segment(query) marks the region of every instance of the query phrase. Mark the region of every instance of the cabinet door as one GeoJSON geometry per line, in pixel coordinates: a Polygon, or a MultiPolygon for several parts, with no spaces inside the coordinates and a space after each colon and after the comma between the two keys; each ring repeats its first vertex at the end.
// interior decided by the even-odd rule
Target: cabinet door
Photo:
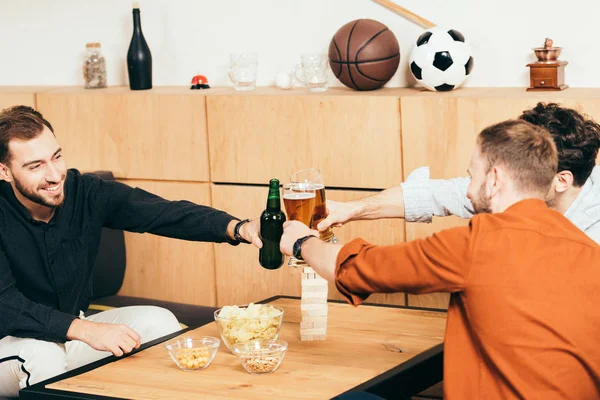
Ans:
{"type": "Polygon", "coordinates": [[[319,168],[327,178],[326,184],[333,187],[382,188],[399,183],[401,178],[400,118],[397,96],[357,96],[329,94],[308,95],[303,91],[295,95],[212,95],[207,97],[208,128],[210,149],[211,175],[213,182],[234,183],[266,183],[273,176],[288,177],[297,170],[312,167],[319,168]]]}
{"type": "Polygon", "coordinates": [[[89,90],[64,90],[39,94],[37,99],[39,109],[53,125],[58,139],[64,149],[69,166],[83,170],[111,170],[118,178],[192,181],[207,182],[209,179],[205,116],[205,96],[161,92],[153,89],[143,93],[135,93],[123,88],[89,90]]]}
{"type": "MultiPolygon", "coordinates": [[[[287,258],[282,268],[275,270],[265,270],[258,262],[258,250],[250,245],[241,245],[234,247],[224,244],[216,244],[215,249],[215,257],[218,305],[244,304],[259,301],[275,295],[301,296],[301,270],[287,267],[287,258]]],[[[212,185],[213,207],[225,210],[240,218],[258,218],[266,204],[268,188],[260,186],[226,185],[212,185]]],[[[404,220],[382,220],[354,222],[333,230],[343,244],[359,236],[376,244],[392,244],[404,241],[404,220]]],[[[369,191],[328,190],[326,194],[328,199],[346,201],[365,197],[373,193],[369,191]]],[[[388,304],[405,304],[405,295],[400,294],[373,295],[367,301],[388,304]]],[[[329,286],[329,298],[336,299],[342,298],[333,284],[329,286]]]]}
{"type": "MultiPolygon", "coordinates": [[[[182,303],[211,306],[215,305],[215,290],[214,249],[212,243],[194,242],[162,237],[150,234],[125,233],[127,264],[124,282],[119,294],[123,295],[149,298],[182,303]]],[[[210,205],[210,185],[205,183],[126,180],[122,182],[145,190],[171,200],[187,200],[202,205],[210,205]]]]}
{"type": "Polygon", "coordinates": [[[36,107],[35,94],[35,89],[28,87],[9,86],[7,87],[0,87],[0,111],[13,106],[19,105],[23,105],[35,108],[36,107]]]}

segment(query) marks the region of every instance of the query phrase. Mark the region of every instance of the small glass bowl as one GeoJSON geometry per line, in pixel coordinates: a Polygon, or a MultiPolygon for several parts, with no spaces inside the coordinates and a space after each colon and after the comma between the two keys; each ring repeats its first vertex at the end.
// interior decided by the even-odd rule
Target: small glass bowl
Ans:
{"type": "MultiPolygon", "coordinates": [[[[282,324],[284,311],[281,307],[273,306],[278,312],[270,317],[244,318],[224,318],[219,315],[222,309],[219,309],[214,312],[214,317],[222,340],[226,347],[233,353],[233,345],[240,342],[274,340],[278,339],[282,324]]],[[[248,307],[244,306],[242,309],[248,307]]]]}
{"type": "Polygon", "coordinates": [[[272,373],[278,369],[287,351],[288,343],[282,340],[275,340],[261,341],[255,340],[253,341],[241,342],[233,345],[233,352],[236,356],[246,371],[251,374],[267,374],[272,373]]]}
{"type": "Polygon", "coordinates": [[[195,371],[205,369],[213,360],[217,352],[220,345],[220,340],[214,337],[206,336],[197,338],[187,337],[179,338],[169,342],[164,345],[172,359],[181,370],[188,371],[195,371]]]}

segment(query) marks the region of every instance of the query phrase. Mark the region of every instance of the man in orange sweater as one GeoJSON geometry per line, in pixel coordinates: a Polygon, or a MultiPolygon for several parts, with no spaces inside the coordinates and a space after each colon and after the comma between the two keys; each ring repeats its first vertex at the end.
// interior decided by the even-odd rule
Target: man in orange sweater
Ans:
{"type": "Polygon", "coordinates": [[[468,170],[471,180],[468,193],[478,215],[472,219],[469,226],[446,230],[427,238],[391,246],[374,246],[359,238],[343,246],[325,243],[309,236],[316,233],[298,222],[287,222],[281,244],[282,251],[305,259],[322,277],[335,282],[338,289],[352,304],[358,305],[372,293],[406,292],[416,294],[436,292],[451,292],[445,338],[444,377],[445,399],[503,399],[507,398],[566,399],[600,399],[600,268],[600,247],[560,213],[547,207],[545,201],[557,168],[557,155],[555,145],[547,131],[523,121],[507,121],[487,128],[481,132],[468,170]]]}

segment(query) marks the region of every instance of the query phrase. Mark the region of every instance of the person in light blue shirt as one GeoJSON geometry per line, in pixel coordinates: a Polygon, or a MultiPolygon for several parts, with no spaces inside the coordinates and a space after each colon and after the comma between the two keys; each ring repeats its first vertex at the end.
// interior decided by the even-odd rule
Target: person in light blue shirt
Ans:
{"type": "MultiPolygon", "coordinates": [[[[553,208],[562,213],[575,225],[600,245],[600,166],[596,165],[596,161],[600,147],[600,125],[590,118],[572,109],[563,107],[555,103],[538,103],[534,108],[524,112],[519,118],[548,130],[557,145],[559,160],[558,170],[546,202],[553,208]]],[[[474,215],[473,207],[466,195],[470,177],[445,180],[430,179],[428,167],[422,167],[412,172],[402,184],[361,200],[349,202],[327,201],[329,216],[318,225],[318,230],[324,230],[331,226],[340,226],[350,221],[386,218],[404,218],[409,222],[431,222],[433,216],[442,216],[455,215],[466,219],[474,215]]]]}

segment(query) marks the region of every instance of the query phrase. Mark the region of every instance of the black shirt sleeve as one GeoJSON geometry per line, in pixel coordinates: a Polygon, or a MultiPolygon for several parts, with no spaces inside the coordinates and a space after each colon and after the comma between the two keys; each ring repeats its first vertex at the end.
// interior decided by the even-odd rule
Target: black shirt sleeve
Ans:
{"type": "Polygon", "coordinates": [[[111,228],[141,233],[150,233],[162,236],[186,240],[221,243],[222,242],[237,243],[228,239],[226,235],[226,230],[229,223],[236,218],[226,213],[207,206],[197,205],[188,201],[170,201],[139,188],[134,188],[116,181],[100,181],[95,194],[103,202],[105,215],[104,226],[111,228]]]}
{"type": "Polygon", "coordinates": [[[9,335],[17,337],[30,338],[54,342],[65,342],[68,329],[76,317],[72,315],[58,311],[50,307],[36,303],[26,298],[15,286],[15,281],[5,253],[0,248],[0,338],[9,335]]]}

